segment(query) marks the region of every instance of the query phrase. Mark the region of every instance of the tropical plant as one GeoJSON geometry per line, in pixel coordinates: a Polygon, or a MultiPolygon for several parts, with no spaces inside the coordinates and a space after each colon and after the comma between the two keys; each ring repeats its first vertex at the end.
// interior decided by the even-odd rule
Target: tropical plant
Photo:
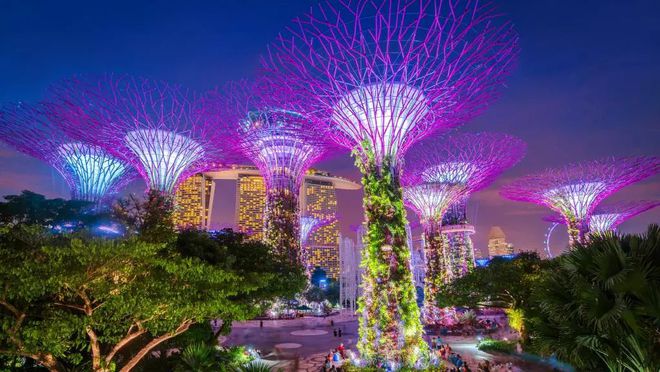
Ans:
{"type": "Polygon", "coordinates": [[[216,358],[216,350],[214,346],[199,342],[189,345],[181,352],[180,359],[181,363],[176,369],[177,372],[205,372],[218,368],[218,361],[216,358]]]}
{"type": "Polygon", "coordinates": [[[158,346],[186,332],[193,324],[219,318],[228,326],[232,320],[248,319],[261,313],[261,305],[283,293],[293,295],[297,278],[303,276],[301,268],[279,264],[287,261],[282,257],[272,255],[266,246],[254,251],[228,233],[224,242],[213,255],[215,262],[200,258],[204,252],[184,250],[185,244],[154,244],[134,238],[111,240],[94,239],[75,235],[51,235],[42,228],[19,225],[0,232],[0,324],[0,349],[2,353],[30,358],[52,371],[61,371],[89,360],[93,371],[109,371],[115,368],[128,372],[158,346]],[[292,278],[295,284],[288,287],[287,280],[292,278]]]}
{"type": "Polygon", "coordinates": [[[482,351],[489,352],[497,352],[508,353],[506,354],[512,353],[515,349],[515,343],[509,341],[497,340],[489,338],[485,338],[477,343],[477,348],[482,351]]]}
{"type": "Polygon", "coordinates": [[[78,200],[48,199],[43,195],[25,190],[19,195],[10,195],[4,196],[5,202],[0,202],[0,225],[13,226],[20,224],[51,226],[67,222],[70,223],[81,224],[92,221],[97,216],[88,212],[93,203],[78,200]]]}
{"type": "Polygon", "coordinates": [[[271,367],[263,361],[256,360],[238,367],[235,370],[235,372],[271,372],[271,367]]]}
{"type": "Polygon", "coordinates": [[[645,235],[614,235],[610,233],[593,235],[587,245],[577,244],[573,250],[559,259],[559,268],[548,275],[534,295],[539,304],[539,311],[532,323],[533,343],[536,349],[547,354],[552,354],[582,370],[643,371],[656,371],[660,369],[660,350],[657,346],[660,326],[660,230],[657,225],[651,225],[645,235]]]}
{"type": "Polygon", "coordinates": [[[174,198],[159,191],[153,189],[148,191],[144,200],[132,194],[123,199],[119,199],[113,207],[113,216],[124,224],[128,232],[137,235],[140,240],[151,243],[164,243],[169,242],[175,239],[175,232],[173,219],[174,205],[174,198]]]}

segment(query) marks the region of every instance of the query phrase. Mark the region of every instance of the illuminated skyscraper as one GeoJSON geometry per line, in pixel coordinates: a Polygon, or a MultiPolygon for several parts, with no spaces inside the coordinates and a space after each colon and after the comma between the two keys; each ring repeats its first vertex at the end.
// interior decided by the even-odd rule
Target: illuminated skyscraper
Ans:
{"type": "Polygon", "coordinates": [[[253,238],[261,241],[263,237],[263,216],[265,205],[266,190],[264,181],[262,177],[258,175],[240,174],[237,180],[237,210],[236,214],[238,230],[248,234],[253,238]]]}
{"type": "Polygon", "coordinates": [[[210,215],[210,207],[213,202],[213,196],[215,189],[215,185],[213,179],[202,174],[197,174],[188,178],[180,184],[175,194],[175,202],[174,223],[179,228],[185,228],[192,227],[205,229],[209,227],[210,215]]]}
{"type": "Polygon", "coordinates": [[[488,239],[488,251],[491,258],[495,256],[500,256],[509,255],[514,253],[514,246],[511,244],[506,242],[506,236],[501,227],[497,226],[492,226],[489,232],[488,239]]]}
{"type": "MultiPolygon", "coordinates": [[[[329,277],[338,280],[340,271],[339,254],[339,234],[338,225],[336,220],[337,202],[335,188],[332,182],[310,179],[306,179],[301,190],[301,210],[304,214],[324,220],[331,221],[311,233],[304,248],[308,250],[309,264],[310,267],[320,267],[325,270],[329,277]]],[[[313,174],[319,172],[310,172],[313,174]]]]}
{"type": "MultiPolygon", "coordinates": [[[[300,209],[303,215],[313,217],[328,222],[309,234],[305,247],[309,249],[308,254],[310,267],[318,266],[325,270],[330,278],[338,279],[340,270],[339,253],[339,228],[336,219],[337,206],[336,189],[356,190],[361,187],[353,182],[339,177],[333,176],[326,172],[310,170],[305,175],[299,199],[300,209]]],[[[266,189],[264,181],[256,167],[248,166],[235,166],[230,169],[208,172],[204,174],[214,179],[237,180],[236,213],[237,230],[248,234],[255,239],[263,240],[263,213],[266,206],[266,189]]]]}

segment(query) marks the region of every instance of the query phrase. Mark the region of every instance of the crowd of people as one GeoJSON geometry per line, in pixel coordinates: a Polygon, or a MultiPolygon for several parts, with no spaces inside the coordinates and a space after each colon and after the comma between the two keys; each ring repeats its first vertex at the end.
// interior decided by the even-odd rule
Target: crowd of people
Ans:
{"type": "Polygon", "coordinates": [[[322,372],[335,372],[340,371],[343,364],[343,362],[346,358],[346,350],[342,342],[338,347],[332,350],[326,357],[322,368],[322,372]]]}

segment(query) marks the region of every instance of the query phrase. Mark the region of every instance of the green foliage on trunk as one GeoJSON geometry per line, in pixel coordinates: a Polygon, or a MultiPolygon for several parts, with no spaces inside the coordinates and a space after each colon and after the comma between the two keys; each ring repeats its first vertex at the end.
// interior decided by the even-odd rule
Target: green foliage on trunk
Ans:
{"type": "Polygon", "coordinates": [[[278,254],[287,255],[291,262],[302,264],[302,254],[300,246],[299,233],[298,198],[297,194],[287,189],[274,189],[267,192],[266,208],[264,216],[264,242],[273,247],[278,254]]]}
{"type": "MultiPolygon", "coordinates": [[[[381,359],[397,361],[406,365],[412,365],[422,358],[426,350],[426,345],[422,338],[423,333],[410,264],[410,251],[407,246],[405,226],[406,218],[398,172],[392,158],[385,158],[381,164],[377,164],[372,152],[365,149],[365,156],[357,156],[356,163],[363,175],[362,182],[364,189],[364,203],[367,225],[362,265],[365,270],[363,278],[363,295],[359,301],[359,311],[364,315],[360,325],[360,339],[358,346],[363,358],[370,361],[381,359]]],[[[369,149],[364,143],[362,148],[369,149]]]]}

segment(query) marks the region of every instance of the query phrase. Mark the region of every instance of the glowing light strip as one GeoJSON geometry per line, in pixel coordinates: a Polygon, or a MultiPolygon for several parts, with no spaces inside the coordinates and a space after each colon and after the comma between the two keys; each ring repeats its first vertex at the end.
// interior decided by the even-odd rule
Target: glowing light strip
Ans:
{"type": "Polygon", "coordinates": [[[121,162],[108,154],[100,148],[96,146],[92,146],[81,143],[69,143],[61,145],[58,149],[58,153],[71,171],[75,185],[73,198],[89,201],[97,202],[103,198],[120,179],[126,170],[126,166],[121,162]]]}
{"type": "Polygon", "coordinates": [[[426,221],[433,219],[440,219],[450,204],[455,200],[457,193],[453,187],[445,184],[423,184],[404,188],[404,201],[418,213],[421,220],[426,221]]]}
{"type": "Polygon", "coordinates": [[[149,129],[128,132],[125,137],[126,144],[138,158],[152,188],[166,192],[172,193],[179,179],[186,169],[204,156],[204,148],[195,141],[185,136],[169,131],[149,129]]]}
{"type": "Polygon", "coordinates": [[[425,182],[432,183],[466,184],[477,170],[477,166],[475,164],[468,162],[448,162],[439,164],[424,171],[421,175],[422,178],[425,182]]]}
{"type": "Polygon", "coordinates": [[[607,185],[602,182],[583,182],[585,183],[572,184],[563,186],[548,190],[544,193],[544,197],[548,199],[554,207],[560,210],[563,214],[568,215],[578,220],[584,219],[591,208],[598,195],[607,190],[607,185]]]}
{"type": "Polygon", "coordinates": [[[405,141],[408,133],[429,111],[425,96],[422,91],[404,84],[380,84],[366,86],[352,91],[338,101],[333,108],[333,119],[337,124],[338,128],[357,143],[368,140],[372,146],[377,158],[381,160],[384,156],[391,155],[395,157],[405,141]]]}

